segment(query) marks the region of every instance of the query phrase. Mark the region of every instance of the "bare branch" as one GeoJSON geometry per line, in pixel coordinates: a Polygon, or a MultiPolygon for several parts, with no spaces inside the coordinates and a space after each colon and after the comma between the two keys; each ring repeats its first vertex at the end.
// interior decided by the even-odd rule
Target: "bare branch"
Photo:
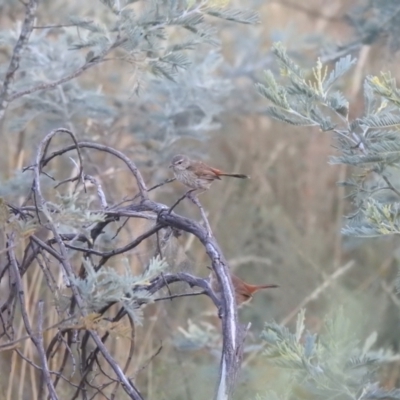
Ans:
{"type": "Polygon", "coordinates": [[[90,68],[103,62],[106,55],[110,53],[114,49],[118,47],[127,41],[127,38],[121,39],[119,38],[110,46],[100,54],[96,57],[88,61],[83,65],[71,73],[62,78],[52,82],[47,83],[43,83],[33,87],[17,92],[11,94],[8,98],[8,102],[11,102],[23,96],[34,93],[39,91],[53,89],[60,85],[69,81],[77,77],[90,68]]]}
{"type": "Polygon", "coordinates": [[[242,358],[242,349],[245,333],[244,328],[238,324],[237,308],[234,290],[228,265],[215,239],[197,223],[189,219],[179,216],[174,213],[167,213],[165,207],[150,200],[146,200],[142,202],[142,206],[152,210],[159,215],[159,221],[166,225],[189,232],[196,236],[204,246],[207,254],[211,260],[212,266],[222,291],[222,318],[223,340],[223,348],[221,357],[220,372],[217,394],[218,399],[227,399],[233,394],[242,358]]]}
{"type": "Polygon", "coordinates": [[[50,399],[58,399],[55,389],[53,385],[46,356],[45,351],[43,344],[43,307],[44,303],[41,299],[38,304],[38,323],[37,334],[35,338],[35,344],[37,348],[41,361],[43,378],[47,386],[49,393],[50,399]]]}
{"type": "MultiPolygon", "coordinates": [[[[172,283],[179,282],[184,282],[188,283],[190,287],[199,287],[203,289],[201,292],[194,294],[184,294],[191,296],[202,294],[204,294],[211,298],[218,309],[221,305],[219,299],[215,295],[210,286],[208,279],[200,278],[190,274],[184,273],[180,273],[176,274],[164,274],[158,277],[151,281],[149,285],[137,288],[140,290],[146,290],[152,294],[156,293],[164,287],[172,283]]],[[[154,300],[158,301],[170,298],[160,298],[154,300]]],[[[171,295],[177,297],[181,297],[184,295],[171,295]]]]}
{"type": "MultiPolygon", "coordinates": [[[[147,199],[148,197],[148,191],[145,183],[143,178],[141,174],[134,163],[126,156],[121,152],[108,146],[107,146],[92,142],[80,142],[75,145],[69,146],[62,149],[54,152],[44,159],[41,162],[42,167],[46,166],[52,159],[65,153],[73,150],[77,147],[82,148],[90,148],[109,153],[115,156],[124,162],[135,177],[137,182],[140,194],[142,198],[147,199]]],[[[65,131],[69,131],[61,127],[60,130],[65,131]]],[[[46,138],[42,141],[46,142],[46,138]]],[[[33,167],[27,167],[30,169],[33,167]]]]}
{"type": "MultiPolygon", "coordinates": [[[[87,315],[82,298],[76,286],[72,284],[71,278],[74,276],[73,268],[68,260],[68,256],[67,249],[56,227],[49,219],[47,223],[59,247],[59,259],[65,275],[66,282],[70,287],[80,311],[83,316],[87,315]]],[[[141,400],[143,399],[140,393],[129,379],[125,375],[120,367],[115,361],[102,341],[97,332],[90,330],[89,332],[93,340],[102,354],[122,383],[125,391],[132,398],[136,400],[141,400]]],[[[34,172],[34,182],[33,186],[35,196],[37,200],[37,206],[39,210],[45,210],[45,200],[41,191],[40,172],[42,164],[42,155],[48,142],[54,134],[54,130],[42,140],[37,151],[35,164],[33,168],[34,172]]]]}
{"type": "Polygon", "coordinates": [[[89,181],[96,187],[98,196],[100,200],[100,202],[102,209],[106,209],[108,207],[106,197],[99,181],[95,178],[89,175],[85,175],[84,178],[84,179],[89,181]]]}
{"type": "Polygon", "coordinates": [[[75,134],[71,131],[67,129],[62,128],[58,128],[49,133],[42,141],[41,150],[42,148],[43,153],[38,153],[37,161],[39,160],[38,168],[40,173],[42,173],[42,167],[44,167],[43,159],[45,156],[51,141],[54,136],[59,133],[65,133],[70,136],[73,141],[75,145],[74,147],[77,151],[79,162],[79,170],[77,176],[76,176],[65,181],[63,183],[67,181],[78,181],[76,188],[80,180],[84,181],[83,180],[83,162],[81,152],[76,139],[75,134]]]}
{"type": "MultiPolygon", "coordinates": [[[[219,314],[222,320],[222,330],[223,344],[217,392],[217,399],[229,399],[234,391],[243,355],[243,345],[247,330],[238,323],[236,300],[228,264],[215,238],[197,221],[184,217],[171,211],[166,205],[152,201],[148,196],[148,191],[141,174],[134,163],[122,153],[108,146],[89,142],[77,142],[47,155],[50,142],[57,132],[68,133],[74,140],[74,135],[63,127],[51,132],[40,142],[36,156],[35,164],[30,167],[34,174],[32,190],[35,205],[28,211],[34,211],[41,219],[40,223],[50,230],[53,236],[45,242],[34,235],[31,236],[31,251],[24,256],[23,265],[24,272],[39,253],[44,250],[58,261],[66,284],[71,289],[73,297],[69,311],[70,315],[87,316],[84,302],[78,289],[72,282],[75,275],[70,262],[70,249],[81,251],[89,255],[96,255],[101,257],[94,267],[100,269],[112,256],[125,253],[139,245],[142,241],[156,234],[160,229],[167,227],[177,231],[181,230],[192,234],[199,239],[211,261],[211,265],[222,290],[221,299],[217,298],[211,288],[208,279],[201,278],[188,274],[162,274],[147,284],[134,290],[144,290],[152,294],[174,282],[187,282],[191,287],[196,286],[202,289],[201,293],[210,297],[219,310],[219,314]],[[127,166],[136,180],[139,191],[138,195],[139,201],[126,207],[113,206],[111,210],[107,208],[104,192],[96,185],[103,209],[101,210],[106,216],[105,220],[91,228],[90,240],[83,235],[67,234],[60,234],[51,216],[53,209],[49,211],[48,204],[42,193],[40,175],[44,173],[44,169],[50,161],[70,151],[87,148],[106,152],[122,160],[127,166]],[[109,222],[119,220],[122,216],[156,219],[155,225],[125,246],[105,252],[101,252],[94,248],[95,240],[109,222]],[[87,243],[87,247],[81,247],[67,242],[76,241],[87,243]]],[[[105,343],[109,333],[101,336],[94,330],[87,329],[82,338],[76,339],[80,341],[81,373],[81,382],[78,386],[75,396],[80,396],[88,383],[88,374],[94,367],[100,351],[126,392],[132,399],[142,399],[141,395],[110,354],[105,343]],[[87,355],[87,344],[90,336],[97,346],[87,355]]],[[[67,345],[72,346],[74,327],[65,327],[57,335],[68,335],[67,345]]],[[[51,355],[59,340],[55,335],[47,350],[47,357],[51,355]]],[[[113,320],[118,321],[126,315],[126,310],[122,307],[113,320]]],[[[80,170],[75,180],[84,179],[82,158],[80,156],[80,170]]],[[[59,375],[63,371],[69,352],[65,351],[59,375]]],[[[101,315],[108,311],[112,303],[99,310],[101,315]]],[[[194,296],[200,293],[191,293],[184,296],[194,296]]],[[[172,295],[172,297],[181,297],[184,295],[172,295]]]]}
{"type": "Polygon", "coordinates": [[[203,295],[207,292],[203,291],[201,291],[199,292],[186,293],[176,294],[173,295],[162,297],[157,298],[153,301],[157,302],[158,301],[171,300],[177,298],[187,297],[191,297],[196,296],[203,295]]]}
{"type": "Polygon", "coordinates": [[[122,254],[136,247],[144,240],[148,238],[154,234],[164,226],[160,224],[156,224],[146,232],[141,235],[131,242],[124,246],[107,252],[103,252],[96,250],[88,248],[84,248],[68,244],[65,244],[66,247],[75,250],[84,252],[90,254],[94,254],[103,257],[98,264],[96,269],[99,269],[112,257],[119,254],[122,254]]]}
{"type": "Polygon", "coordinates": [[[14,48],[13,54],[11,58],[9,66],[6,72],[5,79],[2,85],[0,92],[0,120],[4,118],[5,111],[11,101],[9,94],[10,90],[10,86],[15,74],[19,67],[21,55],[25,47],[29,40],[30,35],[33,29],[33,25],[36,11],[37,7],[37,0],[29,0],[29,2],[26,6],[26,13],[24,21],[22,25],[21,32],[17,42],[14,48]]]}
{"type": "MultiPolygon", "coordinates": [[[[32,341],[35,345],[38,351],[42,366],[41,368],[44,381],[45,381],[49,391],[49,395],[52,400],[58,400],[58,397],[53,386],[43,345],[43,303],[41,300],[38,305],[39,309],[38,324],[38,331],[36,334],[33,332],[25,306],[24,294],[22,282],[19,272],[19,270],[13,249],[10,249],[9,258],[13,269],[20,305],[21,313],[25,327],[32,341]]],[[[10,234],[9,241],[11,245],[14,240],[14,234],[10,234]]]]}

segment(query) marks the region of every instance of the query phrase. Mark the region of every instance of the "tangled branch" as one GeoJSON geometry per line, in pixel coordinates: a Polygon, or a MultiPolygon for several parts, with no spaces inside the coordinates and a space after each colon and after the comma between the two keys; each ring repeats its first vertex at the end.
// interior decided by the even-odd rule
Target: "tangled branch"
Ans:
{"type": "Polygon", "coordinates": [[[8,337],[5,346],[18,342],[13,329],[13,318],[16,301],[20,304],[26,332],[38,350],[43,387],[47,387],[50,398],[57,399],[56,387],[60,379],[70,381],[64,374],[68,359],[76,366],[73,346],[79,336],[81,377],[74,396],[75,399],[90,388],[102,394],[104,387],[93,386],[88,376],[96,366],[109,381],[106,385],[113,384],[121,385],[131,399],[143,399],[142,395],[126,372],[133,357],[134,335],[126,366],[122,369],[114,359],[107,346],[110,330],[101,335],[97,328],[102,320],[114,325],[127,316],[133,333],[134,322],[130,309],[131,305],[137,309],[148,303],[160,290],[176,282],[186,282],[191,288],[198,287],[203,290],[192,294],[203,294],[211,298],[217,308],[222,321],[223,344],[216,398],[227,399],[233,392],[241,361],[242,348],[246,329],[238,324],[235,298],[227,262],[215,238],[210,236],[200,223],[170,211],[167,205],[151,200],[148,195],[149,190],[156,190],[162,183],[148,190],[143,177],[133,161],[116,149],[93,142],[78,142],[74,134],[68,129],[60,128],[49,133],[39,144],[34,164],[24,169],[33,171],[33,180],[29,197],[31,205],[26,202],[23,206],[9,205],[9,215],[7,235],[8,239],[7,251],[8,263],[1,276],[0,280],[9,274],[14,289],[0,309],[3,336],[8,337]],[[157,234],[161,230],[183,231],[195,236],[204,247],[222,289],[223,294],[220,299],[215,296],[207,279],[184,273],[156,273],[149,282],[133,284],[117,299],[107,301],[92,314],[87,298],[80,285],[85,285],[91,278],[107,271],[106,264],[114,257],[130,251],[157,234]],[[61,232],[57,220],[63,211],[48,200],[42,187],[42,176],[47,174],[46,167],[54,160],[71,151],[77,152],[78,170],[75,176],[57,183],[57,187],[74,182],[74,192],[87,181],[93,182],[102,210],[87,210],[88,215],[95,220],[77,234],[74,230],[69,233],[61,232]],[[50,290],[57,296],[57,285],[53,275],[54,263],[59,267],[66,287],[71,291],[66,317],[60,310],[58,315],[66,320],[60,324],[56,333],[45,348],[43,334],[43,308],[47,305],[42,302],[38,304],[38,329],[35,333],[24,308],[22,279],[35,262],[39,264],[50,290]],[[131,173],[138,192],[129,205],[123,206],[123,200],[115,205],[107,205],[107,197],[98,179],[85,173],[84,149],[104,152],[122,161],[131,173]],[[144,218],[155,222],[149,229],[123,246],[105,252],[97,245],[98,239],[108,224],[124,219],[144,218]],[[18,258],[14,249],[18,232],[14,227],[16,221],[34,222],[48,233],[46,240],[35,233],[30,236],[22,257],[18,258]],[[68,135],[74,143],[50,153],[49,149],[54,138],[59,135],[68,135]],[[49,369],[49,362],[57,351],[63,347],[65,348],[61,364],[56,372],[49,369]],[[80,254],[82,262],[78,273],[71,264],[71,256],[80,254]],[[99,358],[100,353],[116,377],[109,376],[99,358]],[[119,309],[113,318],[104,317],[114,304],[119,309]],[[96,345],[89,351],[87,347],[90,337],[96,345]]]}

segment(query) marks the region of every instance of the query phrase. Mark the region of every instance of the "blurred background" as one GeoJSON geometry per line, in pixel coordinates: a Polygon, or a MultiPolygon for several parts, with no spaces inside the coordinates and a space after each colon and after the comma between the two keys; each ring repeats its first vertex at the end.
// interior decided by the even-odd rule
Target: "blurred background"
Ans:
{"type": "MultiPolygon", "coordinates": [[[[270,50],[274,42],[281,41],[295,60],[306,69],[314,65],[318,57],[329,65],[348,52],[358,59],[354,68],[340,81],[341,89],[349,100],[351,119],[361,115],[363,108],[363,81],[365,76],[385,71],[398,74],[397,44],[390,33],[365,39],[366,25],[384,21],[386,16],[374,1],[348,0],[232,1],[228,4],[259,11],[260,24],[246,25],[211,18],[220,47],[205,43],[188,53],[191,64],[177,74],[175,80],[149,78],[131,63],[115,55],[61,87],[21,98],[11,105],[1,126],[0,195],[10,202],[20,203],[30,187],[31,176],[21,173],[22,167],[29,165],[40,140],[52,129],[62,126],[73,130],[79,139],[103,143],[122,151],[136,162],[150,187],[170,177],[169,160],[175,153],[182,152],[201,159],[223,170],[248,174],[252,179],[244,182],[228,179],[217,183],[200,199],[207,212],[215,235],[235,274],[250,283],[273,283],[281,285],[279,289],[258,293],[251,304],[240,311],[240,321],[252,323],[246,349],[239,398],[251,398],[265,389],[265,381],[276,377],[260,355],[259,336],[265,322],[273,319],[293,327],[300,306],[306,306],[306,328],[319,334],[327,315],[342,304],[362,342],[377,332],[376,348],[389,348],[396,354],[399,343],[399,301],[392,285],[397,272],[399,249],[396,236],[363,240],[341,236],[344,217],[353,211],[344,189],[336,184],[351,174],[347,166],[330,166],[327,159],[336,152],[330,134],[309,128],[295,127],[271,120],[262,113],[267,101],[256,92],[255,83],[263,80],[263,70],[279,71],[270,50]]],[[[211,300],[201,297],[188,297],[154,304],[146,307],[142,326],[137,326],[135,348],[135,380],[149,399],[211,399],[213,383],[218,368],[219,322],[211,300]]],[[[30,40],[36,47],[23,61],[21,83],[17,80],[14,89],[21,89],[25,83],[57,80],[87,57],[84,49],[70,50],[71,43],[80,33],[76,27],[48,29],[35,29],[30,40]]],[[[100,179],[110,205],[136,193],[135,181],[112,158],[96,153],[84,153],[88,172],[100,179]]],[[[102,2],[39,1],[36,26],[66,24],[71,17],[94,19],[100,24],[110,18],[102,2]]],[[[202,276],[208,276],[206,253],[193,237],[184,234],[167,242],[163,250],[172,271],[182,270],[202,276]]],[[[14,353],[2,352],[0,382],[6,399],[29,398],[29,383],[35,379],[26,364],[19,365],[14,353]],[[25,383],[16,375],[15,368],[21,368],[25,383]]],[[[4,34],[0,39],[0,77],[5,71],[24,11],[19,1],[0,0],[0,27],[4,34]]],[[[119,225],[115,224],[103,235],[103,246],[119,246],[146,229],[146,222],[134,220],[126,225],[117,240],[111,241],[119,225]]],[[[132,270],[139,273],[154,253],[155,243],[151,241],[127,255],[132,270]]],[[[152,192],[153,198],[170,206],[185,190],[175,182],[152,192]]],[[[42,279],[33,270],[25,278],[29,302],[39,298],[42,279]]],[[[50,165],[59,180],[73,174],[74,163],[66,156],[50,165]]],[[[398,377],[399,362],[393,362],[382,373],[382,382],[388,387],[395,387],[398,377]]],[[[198,209],[187,200],[178,206],[177,212],[200,219],[198,209]]],[[[125,344],[123,339],[110,342],[116,355],[123,360],[125,344]]],[[[170,40],[183,40],[181,31],[171,32],[170,40]]],[[[65,145],[68,139],[58,138],[53,147],[65,145]]],[[[120,261],[116,256],[108,265],[117,268],[120,261]]],[[[188,290],[179,284],[173,291],[188,290]]],[[[27,342],[21,350],[30,353],[27,342]]]]}

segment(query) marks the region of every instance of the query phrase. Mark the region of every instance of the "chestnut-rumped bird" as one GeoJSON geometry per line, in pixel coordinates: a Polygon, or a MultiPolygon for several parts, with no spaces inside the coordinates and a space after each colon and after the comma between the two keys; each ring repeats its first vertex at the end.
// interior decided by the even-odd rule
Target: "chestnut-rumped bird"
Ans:
{"type": "MultiPolygon", "coordinates": [[[[275,284],[254,285],[247,283],[238,277],[231,273],[231,278],[232,282],[235,292],[236,303],[238,308],[239,308],[248,303],[252,300],[254,294],[260,290],[265,289],[273,288],[277,288],[280,286],[275,284]]],[[[220,285],[213,271],[211,271],[210,276],[210,283],[211,287],[217,298],[221,299],[221,290],[220,285]]]]}
{"type": "Polygon", "coordinates": [[[243,179],[249,178],[247,175],[241,174],[226,173],[220,170],[210,166],[201,161],[191,159],[184,155],[177,155],[173,157],[170,166],[174,173],[176,179],[191,189],[199,190],[198,195],[204,191],[209,189],[212,183],[216,180],[221,180],[221,177],[231,177],[243,179]]]}

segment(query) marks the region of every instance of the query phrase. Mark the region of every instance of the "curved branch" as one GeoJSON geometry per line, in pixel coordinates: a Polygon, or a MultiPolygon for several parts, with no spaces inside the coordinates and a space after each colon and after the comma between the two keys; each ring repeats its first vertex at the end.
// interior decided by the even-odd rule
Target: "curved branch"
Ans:
{"type": "Polygon", "coordinates": [[[196,236],[204,246],[207,254],[211,261],[212,267],[218,280],[219,284],[222,289],[222,314],[223,348],[221,358],[220,373],[216,397],[218,399],[229,399],[233,393],[237,380],[237,376],[239,371],[242,357],[243,347],[246,331],[244,327],[239,325],[238,321],[236,300],[228,265],[214,237],[208,235],[206,230],[194,221],[176,214],[167,212],[166,206],[149,200],[144,200],[140,206],[158,214],[158,221],[166,225],[189,232],[196,236]]]}
{"type": "Polygon", "coordinates": [[[221,304],[219,300],[215,295],[207,279],[197,277],[193,275],[185,273],[178,273],[176,274],[164,274],[155,278],[147,285],[142,287],[138,287],[139,290],[145,290],[152,294],[157,292],[169,284],[177,282],[184,282],[188,283],[190,287],[199,287],[203,289],[203,294],[204,294],[211,298],[215,305],[219,308],[221,304]]]}
{"type": "MultiPolygon", "coordinates": [[[[69,285],[82,315],[87,316],[87,312],[84,306],[84,302],[76,286],[71,283],[73,277],[75,276],[71,265],[69,261],[67,249],[54,223],[48,218],[47,224],[53,234],[56,241],[59,247],[59,258],[66,280],[69,285]]],[[[116,375],[122,381],[124,390],[132,399],[139,400],[143,400],[143,397],[129,379],[122,371],[122,370],[112,357],[107,348],[102,341],[98,333],[92,330],[87,332],[89,332],[97,347],[116,375]]],[[[42,164],[42,155],[48,142],[52,137],[54,133],[51,132],[41,141],[36,156],[35,165],[33,166],[34,174],[34,179],[33,188],[38,210],[45,211],[46,205],[41,189],[40,176],[42,164]]]]}
{"type": "MultiPolygon", "coordinates": [[[[108,146],[90,142],[78,142],[77,144],[65,147],[59,150],[54,152],[47,157],[41,161],[43,167],[47,165],[52,159],[65,153],[73,150],[77,147],[82,148],[90,148],[109,153],[113,155],[118,158],[124,162],[135,177],[137,182],[140,194],[143,199],[148,199],[148,191],[146,185],[142,176],[140,172],[134,163],[126,156],[121,152],[115,149],[108,146]]],[[[63,129],[64,131],[68,131],[67,129],[63,129]]]]}
{"type": "MultiPolygon", "coordinates": [[[[33,192],[35,201],[35,209],[38,216],[40,211],[44,211],[42,215],[46,218],[46,202],[42,194],[39,179],[43,169],[53,158],[78,148],[89,148],[109,153],[123,161],[135,177],[139,190],[140,202],[124,208],[113,207],[107,218],[111,220],[118,220],[121,214],[129,210],[133,217],[146,215],[153,215],[156,219],[157,223],[149,230],[124,247],[105,253],[98,252],[89,247],[86,249],[64,243],[71,237],[62,237],[49,217],[46,221],[46,225],[54,235],[54,241],[59,246],[55,249],[33,237],[33,241],[52,255],[60,262],[66,279],[70,283],[74,274],[68,258],[68,248],[102,256],[98,267],[102,266],[112,256],[126,252],[148,237],[154,234],[163,227],[169,227],[188,232],[197,237],[204,247],[207,254],[211,261],[211,265],[222,290],[221,300],[216,298],[207,279],[198,278],[187,274],[164,274],[158,277],[145,287],[139,288],[154,293],[169,283],[183,281],[192,286],[200,286],[219,308],[222,324],[223,344],[218,385],[216,392],[216,399],[229,399],[233,393],[240,367],[246,330],[238,322],[236,300],[228,264],[215,238],[210,235],[198,222],[169,211],[166,205],[152,201],[148,196],[148,191],[141,174],[134,163],[122,153],[110,147],[95,143],[87,142],[79,142],[46,155],[48,143],[57,131],[68,131],[61,128],[48,134],[40,144],[36,158],[36,162],[31,168],[34,172],[33,192]]],[[[100,337],[95,331],[87,331],[87,337],[91,336],[98,346],[86,360],[92,361],[94,356],[100,351],[123,384],[124,390],[135,399],[141,399],[141,395],[132,384],[112,358],[104,344],[106,337],[100,337]]],[[[70,285],[74,299],[82,315],[86,315],[83,301],[75,285],[70,285]]],[[[108,220],[93,227],[91,233],[92,241],[100,233],[108,220]]],[[[120,319],[125,315],[126,311],[122,308],[115,318],[120,319]]],[[[99,312],[105,312],[109,306],[99,312]]],[[[108,213],[106,208],[103,212],[108,213]]]]}
{"type": "Polygon", "coordinates": [[[96,250],[88,248],[84,248],[72,245],[66,244],[64,245],[68,248],[87,253],[102,256],[102,258],[96,267],[96,270],[100,269],[110,258],[116,255],[124,253],[138,246],[142,241],[151,236],[157,232],[162,229],[163,225],[158,223],[141,235],[131,242],[124,246],[107,252],[103,252],[96,250]]]}

